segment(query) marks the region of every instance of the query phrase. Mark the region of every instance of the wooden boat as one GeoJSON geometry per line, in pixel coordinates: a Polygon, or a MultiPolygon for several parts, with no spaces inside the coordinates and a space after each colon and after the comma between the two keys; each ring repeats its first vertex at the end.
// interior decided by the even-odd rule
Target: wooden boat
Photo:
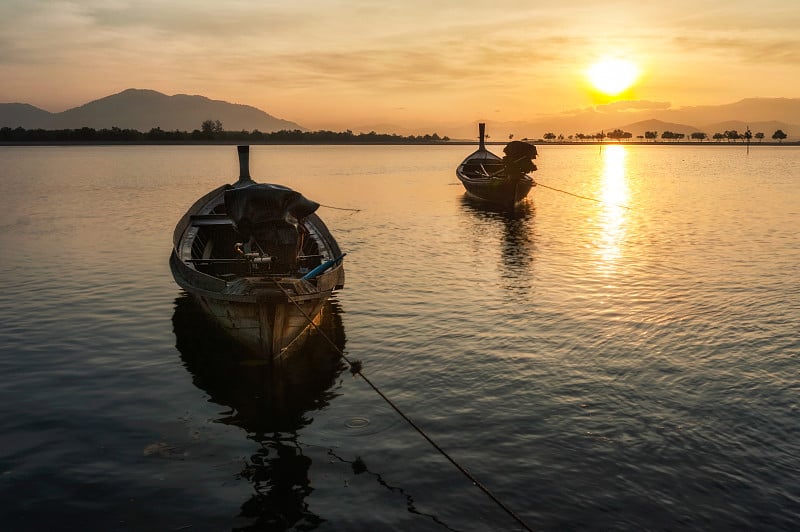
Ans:
{"type": "Polygon", "coordinates": [[[479,123],[480,140],[478,149],[463,160],[456,170],[457,176],[464,186],[468,195],[504,208],[512,208],[525,199],[535,183],[529,174],[537,169],[532,161],[537,155],[535,146],[526,142],[513,141],[504,147],[505,156],[501,158],[485,148],[485,123],[479,123]]]}
{"type": "Polygon", "coordinates": [[[334,291],[344,286],[343,253],[324,223],[315,212],[319,204],[283,185],[255,183],[249,175],[249,146],[238,146],[240,173],[238,181],[214,189],[197,200],[175,227],[170,265],[175,280],[227,334],[248,350],[280,366],[315,328],[311,323],[319,324],[324,305],[334,291]]]}

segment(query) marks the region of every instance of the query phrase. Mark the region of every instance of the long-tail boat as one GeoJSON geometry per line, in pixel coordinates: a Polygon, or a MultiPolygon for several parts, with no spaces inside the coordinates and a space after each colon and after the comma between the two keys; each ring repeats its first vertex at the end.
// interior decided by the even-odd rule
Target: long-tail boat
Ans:
{"type": "Polygon", "coordinates": [[[457,176],[465,188],[468,195],[504,208],[512,209],[526,198],[535,183],[529,174],[536,170],[536,166],[533,162],[537,155],[536,147],[528,142],[512,141],[504,147],[505,156],[501,158],[487,149],[485,143],[485,123],[479,123],[479,148],[463,160],[456,170],[457,176]]]}
{"type": "Polygon", "coordinates": [[[254,182],[249,173],[249,146],[238,146],[240,176],[236,182],[218,187],[199,198],[179,221],[174,231],[170,267],[176,283],[193,297],[224,331],[246,349],[279,365],[283,364],[321,320],[326,301],[344,285],[343,253],[321,218],[315,212],[320,205],[296,191],[281,185],[254,182]]]}

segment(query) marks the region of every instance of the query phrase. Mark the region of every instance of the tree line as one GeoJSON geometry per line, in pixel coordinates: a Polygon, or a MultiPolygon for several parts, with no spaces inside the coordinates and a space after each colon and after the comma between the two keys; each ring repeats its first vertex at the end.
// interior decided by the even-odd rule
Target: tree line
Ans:
{"type": "MultiPolygon", "coordinates": [[[[570,141],[602,141],[606,139],[621,141],[631,139],[633,135],[620,129],[616,129],[608,133],[602,132],[589,135],[578,133],[565,137],[570,141]]],[[[727,130],[723,133],[717,132],[711,138],[718,142],[724,140],[728,142],[743,141],[749,142],[754,138],[761,142],[766,137],[763,132],[752,133],[748,128],[743,134],[735,130],[727,130]]],[[[661,139],[671,141],[681,141],[686,138],[686,134],[669,131],[663,131],[660,136],[661,139]]],[[[660,137],[658,131],[647,131],[642,135],[638,135],[637,139],[654,141],[660,137]]],[[[689,139],[701,142],[710,139],[705,132],[694,132],[689,135],[689,139]]],[[[543,139],[550,141],[557,140],[561,141],[565,140],[564,135],[556,135],[550,131],[543,135],[543,139]]],[[[789,136],[779,128],[772,135],[772,139],[781,142],[789,136]]]]}
{"type": "Polygon", "coordinates": [[[433,143],[450,141],[449,137],[432,134],[405,136],[372,132],[355,134],[350,130],[339,132],[322,130],[318,131],[284,130],[273,132],[262,132],[256,129],[249,131],[226,131],[219,120],[207,120],[202,123],[200,128],[190,132],[177,130],[170,131],[155,127],[146,132],[130,129],[117,127],[98,129],[90,128],[47,130],[4,127],[0,128],[0,141],[11,142],[186,142],[210,141],[231,142],[328,143],[433,143]]]}

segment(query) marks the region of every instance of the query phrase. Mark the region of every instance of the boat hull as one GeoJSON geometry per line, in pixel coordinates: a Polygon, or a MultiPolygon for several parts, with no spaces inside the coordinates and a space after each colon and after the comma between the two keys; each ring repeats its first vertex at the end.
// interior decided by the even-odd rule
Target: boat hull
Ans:
{"type": "Polygon", "coordinates": [[[271,300],[252,303],[229,301],[196,294],[195,299],[203,309],[229,337],[234,339],[249,352],[268,356],[275,364],[279,365],[290,359],[309,334],[313,334],[321,322],[323,306],[328,297],[322,297],[296,304],[287,301],[271,300]]]}
{"type": "Polygon", "coordinates": [[[505,208],[511,208],[524,201],[535,184],[532,178],[526,174],[512,179],[505,175],[502,160],[492,153],[484,149],[480,149],[464,160],[457,168],[456,174],[469,196],[505,208]]]}
{"type": "Polygon", "coordinates": [[[216,285],[184,264],[174,251],[169,262],[175,280],[199,305],[224,333],[251,354],[266,358],[278,367],[291,359],[308,335],[314,334],[321,321],[325,303],[331,296],[334,290],[344,285],[344,270],[340,264],[317,277],[315,284],[298,278],[274,279],[266,282],[258,281],[264,286],[243,292],[231,288],[230,284],[216,285]]]}
{"type": "Polygon", "coordinates": [[[467,194],[471,197],[496,205],[510,208],[515,206],[524,201],[527,197],[534,184],[531,179],[510,180],[505,178],[486,179],[481,181],[466,178],[461,179],[467,194]]]}

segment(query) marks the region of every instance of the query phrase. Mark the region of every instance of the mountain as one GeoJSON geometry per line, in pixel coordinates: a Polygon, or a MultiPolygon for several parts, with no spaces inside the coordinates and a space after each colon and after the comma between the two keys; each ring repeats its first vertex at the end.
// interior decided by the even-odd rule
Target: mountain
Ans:
{"type": "Polygon", "coordinates": [[[27,129],[48,128],[52,114],[44,110],[28,104],[18,103],[7,103],[5,104],[0,104],[0,127],[6,126],[13,127],[17,127],[21,126],[27,129]]]}
{"type": "Polygon", "coordinates": [[[626,125],[619,128],[632,134],[634,139],[639,136],[644,136],[646,131],[656,131],[659,136],[666,131],[670,131],[676,133],[684,133],[688,138],[694,132],[701,131],[697,128],[689,125],[660,121],[662,120],[650,119],[626,125]]]}
{"type": "Polygon", "coordinates": [[[204,120],[219,120],[225,130],[233,131],[258,129],[263,132],[285,130],[306,129],[296,123],[277,118],[251,106],[210,99],[202,96],[180,94],[169,96],[152,90],[129,89],[59,113],[51,113],[26,104],[0,104],[0,127],[13,127],[53,129],[76,129],[84,127],[99,129],[117,127],[124,129],[133,129],[145,132],[157,127],[167,131],[179,130],[188,131],[199,129],[204,120]]]}
{"type": "Polygon", "coordinates": [[[733,120],[745,122],[770,121],[775,120],[793,124],[800,124],[800,98],[748,98],[733,103],[721,105],[686,107],[668,111],[670,115],[676,117],[678,121],[686,123],[712,123],[733,120]]]}

